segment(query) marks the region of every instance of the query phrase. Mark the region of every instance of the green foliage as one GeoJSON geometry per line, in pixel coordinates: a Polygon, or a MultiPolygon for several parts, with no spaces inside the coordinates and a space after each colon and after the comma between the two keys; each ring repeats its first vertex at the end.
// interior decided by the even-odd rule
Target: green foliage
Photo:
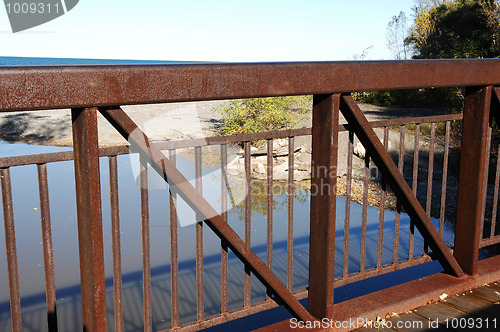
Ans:
{"type": "Polygon", "coordinates": [[[355,94],[355,99],[361,102],[385,107],[406,108],[420,108],[424,107],[429,108],[449,108],[453,113],[460,112],[463,101],[462,91],[455,88],[441,88],[437,89],[398,90],[390,91],[380,91],[355,94]]]}
{"type": "Polygon", "coordinates": [[[223,122],[220,131],[220,135],[230,135],[261,132],[284,129],[293,129],[303,121],[312,101],[312,96],[287,96],[281,97],[257,98],[234,100],[227,105],[223,105],[214,111],[221,113],[223,117],[223,122]]]}
{"type": "MultiPolygon", "coordinates": [[[[251,212],[252,216],[265,216],[267,212],[268,197],[267,194],[267,181],[256,180],[252,180],[251,183],[250,193],[251,197],[251,212]]],[[[273,211],[279,211],[285,209],[288,203],[288,187],[287,183],[276,181],[274,181],[272,185],[273,199],[271,203],[273,211]]],[[[293,200],[302,203],[306,202],[310,196],[310,185],[307,181],[306,183],[294,182],[293,200]]],[[[245,190],[245,186],[243,182],[234,178],[229,180],[232,181],[231,186],[233,189],[232,195],[238,197],[242,197],[246,194],[245,190]]],[[[245,215],[245,202],[243,201],[239,204],[235,204],[232,209],[242,222],[244,221],[245,215]]]]}
{"type": "MultiPolygon", "coordinates": [[[[430,136],[432,128],[430,123],[423,123],[421,124],[420,125],[420,135],[425,136],[430,136]]],[[[446,132],[446,123],[442,122],[438,123],[437,123],[435,127],[435,131],[436,135],[440,136],[444,136],[446,132]]],[[[415,133],[416,129],[416,125],[414,124],[409,124],[405,126],[407,132],[411,133],[415,133]]],[[[393,129],[399,129],[399,126],[397,126],[393,129]]]]}
{"type": "MultiPolygon", "coordinates": [[[[420,0],[414,10],[414,20],[408,36],[405,41],[414,53],[413,58],[418,59],[471,58],[491,58],[500,56],[500,0],[420,0]]],[[[460,112],[463,106],[463,88],[448,88],[446,89],[427,89],[381,92],[370,92],[356,95],[359,101],[387,107],[447,107],[453,112],[460,112]]],[[[389,45],[397,45],[396,27],[404,22],[404,13],[400,13],[399,16],[394,16],[388,27],[388,31],[393,33],[387,35],[389,45]]],[[[402,54],[399,49],[398,54],[402,54]]]]}
{"type": "Polygon", "coordinates": [[[434,5],[425,4],[416,8],[415,21],[411,29],[412,31],[406,42],[414,45],[417,51],[414,57],[422,59],[451,58],[491,58],[500,56],[500,46],[497,41],[500,34],[500,19],[498,11],[498,1],[474,0],[458,0],[454,1],[447,1],[434,5]]]}

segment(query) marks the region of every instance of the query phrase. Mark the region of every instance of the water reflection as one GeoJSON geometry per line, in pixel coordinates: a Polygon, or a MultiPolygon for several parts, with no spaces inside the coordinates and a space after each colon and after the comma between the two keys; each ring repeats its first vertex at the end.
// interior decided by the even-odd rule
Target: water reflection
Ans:
{"type": "MultiPolygon", "coordinates": [[[[48,170],[59,331],[78,331],[81,326],[78,245],[73,163],[68,161],[48,164],[48,170]]],[[[19,270],[24,330],[42,331],[47,330],[44,279],[36,166],[22,166],[11,169],[19,270]]],[[[142,330],[142,257],[140,191],[131,163],[135,161],[128,156],[119,156],[119,193],[122,253],[124,324],[126,331],[142,330]]],[[[169,199],[167,186],[149,192],[153,314],[154,330],[170,328],[170,270],[169,199]]],[[[196,320],[195,225],[189,222],[178,228],[179,258],[179,306],[181,323],[196,320]]],[[[293,195],[293,249],[293,285],[295,290],[306,288],[308,281],[309,217],[310,193],[306,186],[296,185],[293,195]]],[[[273,271],[285,284],[287,267],[288,188],[283,184],[273,183],[273,271]]],[[[204,244],[205,317],[220,312],[220,269],[220,240],[205,226],[204,244]]],[[[106,283],[109,329],[113,330],[112,262],[109,189],[109,174],[107,159],[101,158],[101,171],[106,283]]],[[[252,185],[251,247],[265,263],[266,257],[267,201],[266,197],[267,187],[266,182],[256,180],[252,185]]],[[[229,179],[229,189],[233,204],[228,213],[228,223],[240,236],[244,238],[244,180],[236,177],[229,179]]],[[[351,203],[351,214],[349,261],[349,273],[359,271],[361,246],[361,205],[351,203]]],[[[243,306],[244,265],[230,252],[229,259],[229,309],[243,306]]],[[[10,330],[9,290],[5,255],[5,243],[2,235],[0,244],[0,330],[10,330]]],[[[379,209],[369,207],[368,212],[366,269],[376,267],[379,209]]],[[[203,195],[220,213],[220,170],[206,165],[203,169],[203,195]]],[[[339,196],[337,204],[335,276],[341,276],[344,245],[345,199],[339,196]]],[[[384,223],[383,264],[391,263],[393,256],[395,213],[387,210],[384,223]]],[[[399,259],[408,258],[409,218],[402,214],[399,251],[399,259]]],[[[188,159],[178,156],[177,164],[182,173],[194,183],[194,165],[188,159]]],[[[266,288],[253,276],[252,281],[252,301],[265,300],[266,288]]],[[[179,200],[179,210],[185,220],[194,219],[194,214],[179,200]]],[[[416,233],[415,240],[415,257],[423,252],[423,239],[416,233]]],[[[444,240],[452,242],[451,232],[446,232],[444,240]]]]}

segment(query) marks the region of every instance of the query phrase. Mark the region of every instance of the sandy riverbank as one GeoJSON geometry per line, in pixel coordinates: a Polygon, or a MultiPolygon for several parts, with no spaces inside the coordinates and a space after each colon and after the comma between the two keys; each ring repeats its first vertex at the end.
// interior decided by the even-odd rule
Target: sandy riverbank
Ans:
{"type": "MultiPolygon", "coordinates": [[[[205,101],[199,102],[122,106],[128,115],[154,140],[175,140],[191,138],[207,137],[217,135],[217,127],[222,119],[222,115],[212,110],[228,101],[205,101]]],[[[71,117],[71,111],[67,109],[56,110],[0,113],[0,140],[11,142],[64,146],[72,146],[71,117]]],[[[369,121],[418,116],[426,116],[443,114],[443,110],[416,109],[385,109],[377,106],[360,104],[369,121]]],[[[103,117],[99,115],[99,127],[100,145],[118,145],[127,143],[107,122],[103,117]]],[[[302,126],[311,126],[311,120],[310,116],[302,126]]],[[[341,117],[341,123],[345,122],[341,117]]]]}
{"type": "MultiPolygon", "coordinates": [[[[213,136],[217,135],[216,128],[222,118],[217,112],[212,111],[225,101],[207,101],[203,102],[173,103],[167,104],[124,106],[123,108],[127,113],[149,136],[153,141],[175,140],[213,136]]],[[[56,110],[25,112],[0,113],[0,140],[11,142],[33,144],[64,146],[72,146],[71,109],[66,109],[56,110]]],[[[128,143],[100,114],[98,118],[99,136],[99,142],[101,146],[123,145],[128,143]]]]}
{"type": "MultiPolygon", "coordinates": [[[[207,101],[203,102],[175,103],[152,105],[126,106],[122,107],[127,113],[147,134],[154,141],[176,140],[217,136],[217,127],[221,124],[222,116],[213,110],[227,101],[207,101]]],[[[71,113],[69,109],[25,112],[0,113],[0,140],[33,144],[72,146],[71,113]]],[[[418,116],[426,116],[442,114],[444,110],[410,109],[385,109],[370,105],[360,105],[369,121],[418,116]]],[[[310,176],[310,165],[311,143],[310,137],[296,138],[296,147],[300,148],[295,157],[300,166],[296,171],[296,180],[307,180],[310,176]]],[[[122,145],[127,143],[102,116],[98,116],[99,140],[101,146],[122,145]]],[[[339,154],[338,158],[339,194],[345,195],[345,179],[347,171],[347,147],[348,135],[344,131],[339,138],[339,154]]],[[[427,183],[428,157],[427,151],[429,143],[428,137],[422,136],[420,143],[422,150],[419,161],[419,197],[424,202],[427,183]]],[[[362,202],[362,177],[364,173],[364,162],[363,158],[353,157],[353,200],[362,202]]],[[[413,134],[405,135],[405,177],[411,174],[413,163],[411,159],[414,143],[413,134]]],[[[380,201],[380,177],[371,177],[368,201],[370,205],[377,206],[380,201]]],[[[389,152],[395,161],[399,150],[399,132],[391,129],[389,137],[389,152]]],[[[275,157],[275,166],[284,174],[277,174],[274,178],[283,180],[287,178],[287,169],[283,165],[287,156],[275,157]]],[[[438,166],[434,172],[433,193],[441,192],[439,177],[443,174],[438,166]]],[[[436,143],[436,154],[435,163],[441,164],[444,147],[442,140],[438,139],[436,143]]],[[[253,177],[260,178],[257,169],[262,168],[254,157],[252,163],[253,177]]],[[[229,154],[241,159],[242,151],[236,146],[230,149],[229,154]]],[[[449,173],[452,177],[457,163],[450,162],[452,168],[449,173]]],[[[390,197],[389,209],[395,207],[394,199],[390,197]]],[[[384,135],[381,128],[375,131],[380,138],[384,135]]],[[[303,125],[311,126],[311,116],[303,125]]],[[[237,166],[233,172],[241,173],[237,166]]],[[[287,151],[287,145],[282,149],[287,151]]],[[[345,122],[341,117],[341,123],[345,122]]]]}

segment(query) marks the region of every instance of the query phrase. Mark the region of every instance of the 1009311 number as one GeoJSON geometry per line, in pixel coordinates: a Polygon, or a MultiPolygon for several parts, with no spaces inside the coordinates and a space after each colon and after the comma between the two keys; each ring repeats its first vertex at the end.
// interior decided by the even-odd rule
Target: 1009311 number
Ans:
{"type": "Polygon", "coordinates": [[[26,2],[17,2],[13,3],[6,3],[7,14],[44,14],[60,13],[62,10],[61,6],[57,3],[53,4],[48,3],[26,2]]]}
{"type": "Polygon", "coordinates": [[[466,318],[461,317],[457,318],[448,318],[444,320],[445,325],[447,329],[449,328],[454,330],[457,329],[484,329],[482,328],[489,329],[497,329],[497,318],[493,319],[485,318],[487,319],[479,318],[466,318]]]}

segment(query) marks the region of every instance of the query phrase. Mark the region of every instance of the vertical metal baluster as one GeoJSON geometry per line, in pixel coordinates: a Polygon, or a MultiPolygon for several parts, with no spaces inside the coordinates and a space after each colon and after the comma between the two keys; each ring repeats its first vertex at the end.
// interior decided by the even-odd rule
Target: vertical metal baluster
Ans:
{"type": "Polygon", "coordinates": [[[498,203],[499,190],[500,174],[500,145],[499,143],[497,150],[497,161],[496,166],[495,185],[493,203],[492,215],[492,219],[490,233],[490,238],[493,238],[495,235],[496,221],[497,217],[498,203]]]}
{"type": "Polygon", "coordinates": [[[352,172],[353,152],[354,132],[349,131],[348,135],[349,135],[348,143],[347,164],[346,189],[345,215],[344,232],[344,243],[343,278],[347,278],[349,273],[348,271],[349,265],[349,247],[350,225],[350,216],[351,194],[352,172]]]}
{"type": "MultiPolygon", "coordinates": [[[[413,168],[412,187],[412,191],[416,196],[418,187],[418,173],[419,155],[419,151],[420,143],[419,145],[420,135],[420,123],[415,125],[414,148],[413,168]]],[[[415,228],[414,224],[412,220],[410,220],[410,228],[409,251],[409,260],[412,260],[414,256],[414,236],[415,228]]]]}
{"type": "Polygon", "coordinates": [[[293,289],[293,210],[294,172],[294,137],[289,137],[288,162],[288,225],[287,248],[287,287],[291,292],[293,289]]]}
{"type": "MultiPolygon", "coordinates": [[[[273,244],[273,140],[268,138],[267,143],[267,265],[272,272],[273,244]]],[[[269,287],[267,290],[267,299],[270,299],[272,295],[272,291],[269,287]]]]}
{"type": "Polygon", "coordinates": [[[446,124],[445,143],[443,160],[442,181],[441,187],[442,189],[440,207],[440,225],[439,232],[441,236],[444,236],[445,209],[446,207],[446,196],[447,178],[448,168],[449,154],[450,132],[450,121],[447,121],[446,124]]]}
{"type": "Polygon", "coordinates": [[[480,226],[480,230],[479,232],[481,240],[483,238],[484,224],[486,212],[487,189],[488,189],[489,166],[491,152],[492,126],[488,126],[487,140],[487,144],[486,151],[487,151],[484,171],[484,179],[485,177],[484,185],[482,201],[482,212],[483,210],[480,226]]]}
{"type": "MultiPolygon", "coordinates": [[[[171,266],[171,321],[172,329],[179,327],[179,288],[178,265],[178,247],[177,224],[177,195],[171,188],[169,191],[169,201],[170,233],[170,244],[171,266]]],[[[176,161],[176,150],[169,150],[169,159],[175,167],[176,161]]]]}
{"type": "Polygon", "coordinates": [[[39,188],[40,209],[41,219],[42,239],[45,276],[47,313],[48,325],[49,331],[57,331],[57,322],[56,299],[54,270],[52,240],[51,229],[50,210],[48,184],[47,173],[47,164],[37,164],[39,188]]]}
{"type": "MultiPolygon", "coordinates": [[[[221,240],[221,313],[228,313],[228,244],[226,240],[221,240]]],[[[225,222],[228,223],[228,212],[227,214],[228,206],[228,186],[227,163],[227,145],[222,143],[221,148],[221,215],[225,222]]]]}
{"type": "Polygon", "coordinates": [[[112,245],[113,267],[113,283],[114,305],[114,313],[115,331],[123,331],[123,324],[122,279],[121,256],[121,242],[120,229],[119,206],[118,176],[117,163],[117,156],[111,156],[107,159],[109,163],[110,193],[111,229],[112,233],[112,245]]]}
{"type": "Polygon", "coordinates": [[[427,185],[426,208],[426,214],[430,217],[431,213],[432,195],[433,174],[434,164],[435,137],[435,123],[431,123],[431,137],[429,149],[428,164],[428,174],[427,185]]]}
{"type": "Polygon", "coordinates": [[[368,184],[369,172],[370,158],[369,153],[366,149],[365,156],[363,186],[362,209],[362,220],[361,243],[360,266],[360,272],[364,272],[366,268],[366,252],[367,230],[367,218],[368,196],[368,184]]]}
{"type": "Polygon", "coordinates": [[[18,332],[22,331],[21,305],[20,300],[19,275],[18,272],[17,255],[14,220],[12,194],[10,172],[10,168],[2,168],[0,171],[0,178],[2,194],[3,212],[4,218],[5,242],[6,248],[7,264],[9,284],[9,290],[11,314],[12,332],[18,332]]]}
{"type": "MultiPolygon", "coordinates": [[[[252,208],[251,193],[250,173],[251,163],[250,146],[250,142],[245,142],[245,187],[246,191],[245,200],[245,241],[247,245],[251,245],[251,241],[250,237],[252,228],[251,227],[252,208]]],[[[244,296],[243,305],[246,307],[250,306],[251,302],[251,291],[250,266],[245,263],[244,296]]]]}
{"type": "MultiPolygon", "coordinates": [[[[400,231],[401,205],[398,199],[396,212],[395,229],[394,243],[393,258],[393,263],[398,265],[399,257],[399,251],[400,231]]],[[[405,135],[405,127],[403,124],[400,128],[400,147],[399,152],[398,167],[399,171],[403,174],[404,166],[404,157],[405,151],[404,147],[405,135]]]]}
{"type": "MultiPolygon", "coordinates": [[[[380,204],[379,224],[378,237],[378,243],[377,264],[377,268],[381,268],[383,261],[383,248],[384,228],[385,210],[386,188],[386,183],[384,178],[382,177],[381,181],[380,204]]],[[[389,133],[389,128],[384,126],[384,141],[383,143],[386,150],[388,149],[389,133]]]]}
{"type": "MultiPolygon", "coordinates": [[[[431,123],[431,138],[429,147],[428,164],[428,171],[426,201],[426,213],[429,218],[431,214],[432,196],[433,174],[434,163],[435,129],[435,123],[431,123]]],[[[424,250],[427,254],[428,250],[428,245],[426,240],[424,238],[424,250]]]]}
{"type": "Polygon", "coordinates": [[[148,181],[148,169],[146,160],[141,157],[140,168],[140,180],[141,186],[140,190],[141,196],[141,208],[142,230],[143,269],[143,304],[144,326],[144,331],[152,331],[152,310],[151,287],[151,276],[150,253],[150,242],[149,219],[149,204],[148,181]]]}
{"type": "MultiPolygon", "coordinates": [[[[245,201],[245,241],[247,245],[251,246],[251,183],[250,179],[251,165],[251,157],[250,142],[244,142],[244,154],[245,176],[245,186],[246,190],[245,201]]],[[[244,288],[244,306],[247,307],[251,305],[251,270],[249,265],[245,263],[244,288]]]]}
{"type": "MultiPolygon", "coordinates": [[[[196,271],[197,293],[197,320],[200,321],[204,319],[204,291],[203,256],[203,222],[204,221],[200,220],[201,216],[197,214],[197,218],[196,229],[196,271]]],[[[201,147],[197,146],[195,149],[195,186],[197,190],[201,195],[202,192],[202,162],[201,147]]]]}

